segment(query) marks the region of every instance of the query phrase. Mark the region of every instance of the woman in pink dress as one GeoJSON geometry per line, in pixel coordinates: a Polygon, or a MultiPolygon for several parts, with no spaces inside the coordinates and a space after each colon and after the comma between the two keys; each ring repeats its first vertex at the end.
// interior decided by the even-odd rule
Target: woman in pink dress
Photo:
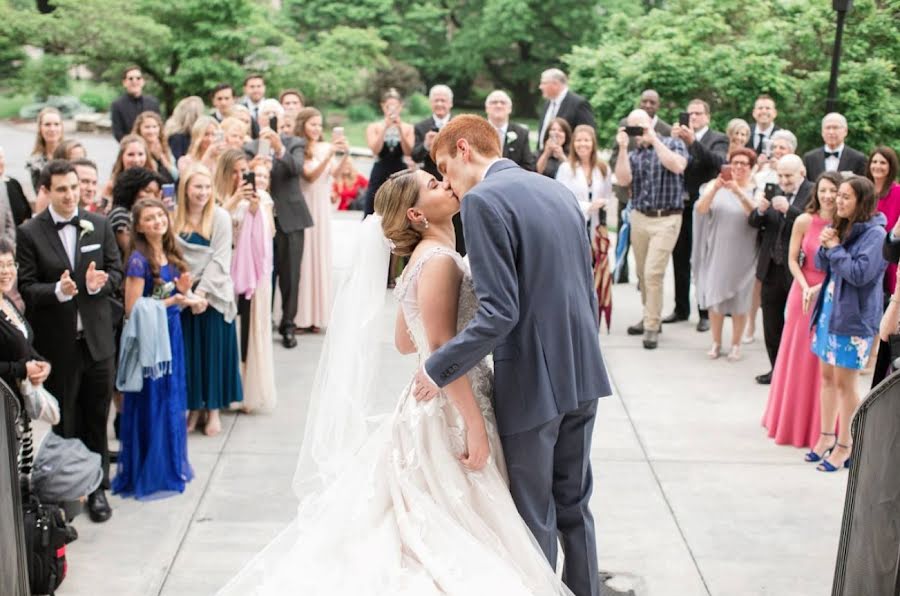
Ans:
{"type": "Polygon", "coordinates": [[[798,447],[815,447],[807,456],[821,458],[823,452],[834,443],[834,435],[826,436],[820,432],[820,371],[819,358],[810,350],[811,340],[810,317],[816,297],[826,274],[815,267],[815,255],[819,247],[819,237],[823,228],[831,223],[834,217],[837,191],[841,181],[839,174],[826,172],[819,177],[813,190],[806,212],[796,218],[791,235],[789,253],[789,267],[794,279],[787,302],[784,330],[773,373],[768,402],[763,421],[769,435],[779,445],[789,444],[798,447]]]}
{"type": "Polygon", "coordinates": [[[298,311],[295,321],[296,328],[317,333],[320,328],[327,326],[331,305],[331,218],[332,204],[331,197],[332,173],[344,159],[349,159],[348,146],[342,134],[328,143],[322,141],[322,115],[316,108],[303,108],[296,114],[295,136],[306,139],[307,144],[300,186],[315,225],[305,230],[304,248],[300,271],[298,311]]]}

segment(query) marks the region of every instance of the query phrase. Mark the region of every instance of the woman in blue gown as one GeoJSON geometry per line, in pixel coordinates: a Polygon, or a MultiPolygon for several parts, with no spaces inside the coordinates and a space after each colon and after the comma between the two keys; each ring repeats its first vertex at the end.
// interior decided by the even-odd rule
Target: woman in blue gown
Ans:
{"type": "Polygon", "coordinates": [[[125,295],[126,314],[130,316],[137,300],[142,297],[162,300],[166,310],[171,357],[170,365],[161,368],[159,375],[144,376],[142,389],[138,392],[125,392],[120,425],[121,446],[117,473],[112,484],[113,492],[122,496],[132,496],[139,499],[156,498],[182,492],[194,474],[188,461],[185,420],[186,394],[183,344],[180,319],[180,307],[196,305],[188,296],[190,292],[190,275],[181,273],[186,267],[176,243],[165,206],[157,199],[142,199],[135,204],[132,212],[134,232],[131,241],[131,249],[126,268],[125,295]]]}

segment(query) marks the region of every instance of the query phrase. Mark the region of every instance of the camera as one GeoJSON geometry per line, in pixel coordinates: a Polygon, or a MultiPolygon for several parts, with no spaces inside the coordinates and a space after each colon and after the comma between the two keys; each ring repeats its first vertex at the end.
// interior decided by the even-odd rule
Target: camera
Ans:
{"type": "Polygon", "coordinates": [[[625,126],[625,132],[628,136],[632,137],[636,137],[644,135],[644,127],[640,126],[625,126]]]}
{"type": "Polygon", "coordinates": [[[764,197],[770,202],[773,198],[782,194],[782,191],[777,183],[767,183],[764,188],[764,197]]]}

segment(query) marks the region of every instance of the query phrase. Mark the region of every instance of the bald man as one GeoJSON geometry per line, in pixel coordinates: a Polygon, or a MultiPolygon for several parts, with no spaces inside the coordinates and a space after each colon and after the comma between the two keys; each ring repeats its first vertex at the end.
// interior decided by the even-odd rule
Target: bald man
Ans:
{"type": "Polygon", "coordinates": [[[749,215],[749,224],[761,231],[762,240],[757,269],[757,277],[762,283],[761,305],[763,314],[764,337],[770,365],[770,372],[755,377],[758,383],[766,385],[771,382],[771,371],[776,359],[785,322],[784,313],[792,279],[788,266],[788,248],[794,220],[804,211],[813,184],[806,180],[806,171],[802,160],[796,154],[788,154],[779,159],[776,170],[778,175],[778,188],[771,200],[766,199],[763,188],[757,196],[758,207],[749,215]]]}

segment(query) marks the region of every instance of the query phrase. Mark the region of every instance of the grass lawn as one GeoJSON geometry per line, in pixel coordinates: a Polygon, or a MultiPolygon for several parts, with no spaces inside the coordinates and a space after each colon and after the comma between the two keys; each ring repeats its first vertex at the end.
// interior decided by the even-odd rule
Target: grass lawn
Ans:
{"type": "Polygon", "coordinates": [[[33,97],[26,95],[13,95],[11,96],[0,96],[0,118],[6,119],[9,118],[17,118],[20,110],[22,107],[33,102],[33,97]]]}

